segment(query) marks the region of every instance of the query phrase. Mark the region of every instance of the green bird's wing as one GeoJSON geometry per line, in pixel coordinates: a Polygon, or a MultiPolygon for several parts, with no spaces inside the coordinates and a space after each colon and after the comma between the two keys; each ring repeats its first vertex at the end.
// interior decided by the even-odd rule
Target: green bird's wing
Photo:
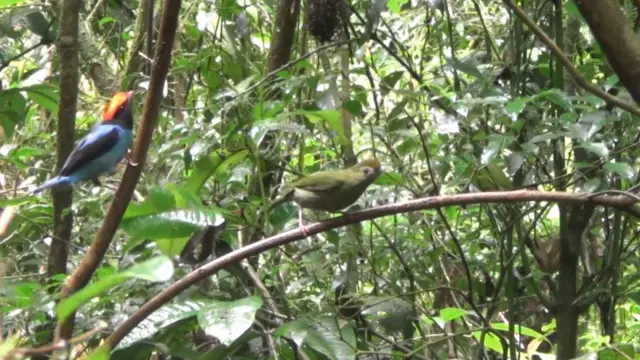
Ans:
{"type": "Polygon", "coordinates": [[[291,201],[293,197],[293,189],[291,189],[287,191],[283,195],[277,198],[271,203],[270,208],[271,209],[272,209],[285,202],[291,201]]]}
{"type": "Polygon", "coordinates": [[[329,175],[330,172],[317,172],[319,173],[314,173],[295,182],[291,184],[291,188],[297,188],[313,192],[331,192],[341,188],[344,184],[344,181],[340,180],[339,177],[329,175]]]}

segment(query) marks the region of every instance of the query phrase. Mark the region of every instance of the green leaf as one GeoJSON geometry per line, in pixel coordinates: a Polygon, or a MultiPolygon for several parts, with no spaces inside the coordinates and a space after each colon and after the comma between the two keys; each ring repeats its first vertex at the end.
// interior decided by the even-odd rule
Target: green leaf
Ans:
{"type": "Polygon", "coordinates": [[[510,179],[506,176],[503,170],[497,163],[493,162],[493,163],[488,164],[485,168],[489,176],[495,184],[497,184],[500,189],[508,189],[512,188],[512,184],[510,179]]]}
{"type": "Polygon", "coordinates": [[[245,160],[250,151],[247,150],[242,150],[225,157],[224,157],[223,161],[215,168],[215,175],[219,176],[229,171],[232,167],[236,166],[245,160]]]}
{"type": "Polygon", "coordinates": [[[0,207],[15,206],[17,206],[28,203],[32,201],[36,201],[38,197],[34,196],[30,196],[29,195],[25,196],[17,197],[9,199],[0,198],[0,207]]]}
{"type": "Polygon", "coordinates": [[[396,71],[387,75],[383,78],[381,83],[380,86],[381,95],[384,96],[388,94],[394,88],[396,84],[402,77],[405,73],[404,71],[396,71]]]}
{"type": "MultiPolygon", "coordinates": [[[[495,351],[501,355],[504,353],[503,347],[501,342],[498,336],[492,333],[486,332],[484,335],[484,342],[481,344],[486,348],[495,351]]],[[[482,337],[482,332],[477,331],[472,333],[473,337],[480,341],[482,337]]]]}
{"type": "Polygon", "coordinates": [[[309,111],[303,110],[302,113],[311,122],[315,124],[322,122],[326,122],[330,129],[336,132],[339,138],[341,144],[347,144],[348,140],[345,135],[344,129],[340,112],[336,110],[331,110],[309,111]]]}
{"type": "Polygon", "coordinates": [[[179,186],[175,184],[168,184],[164,186],[172,193],[175,200],[175,206],[177,209],[186,208],[194,208],[202,207],[202,200],[194,193],[185,188],[179,186]]]}
{"type": "Polygon", "coordinates": [[[45,84],[22,88],[27,92],[27,96],[34,102],[39,106],[54,114],[56,114],[58,110],[59,100],[59,93],[56,88],[45,84]]]}
{"type": "Polygon", "coordinates": [[[478,68],[477,65],[469,61],[463,62],[456,58],[448,58],[447,63],[454,68],[462,72],[467,74],[480,80],[485,80],[483,75],[478,68]]]}
{"type": "Polygon", "coordinates": [[[308,331],[312,330],[312,322],[308,317],[304,317],[284,324],[274,331],[274,335],[277,337],[285,336],[291,338],[298,346],[302,346],[308,332],[308,331]]]}
{"type": "Polygon", "coordinates": [[[581,145],[588,151],[595,154],[600,157],[606,160],[607,160],[609,155],[609,151],[605,143],[599,142],[583,142],[581,145]]]}
{"type": "Polygon", "coordinates": [[[30,157],[39,156],[44,154],[44,151],[38,148],[31,147],[27,146],[24,146],[17,149],[10,154],[10,158],[13,160],[18,159],[20,159],[24,157],[30,157]]]}
{"type": "MultiPolygon", "coordinates": [[[[404,112],[409,101],[409,99],[405,98],[402,99],[402,100],[395,104],[395,105],[388,114],[387,116],[387,120],[394,119],[404,112]]],[[[390,127],[390,130],[396,130],[394,129],[390,127]]]]}
{"type": "Polygon", "coordinates": [[[504,143],[504,140],[500,138],[493,138],[489,143],[484,149],[481,155],[481,165],[485,165],[490,163],[500,152],[504,143]]]}
{"type": "Polygon", "coordinates": [[[166,211],[161,213],[131,218],[123,220],[122,225],[123,229],[131,236],[143,238],[158,239],[166,239],[187,237],[200,228],[207,226],[215,226],[219,225],[225,220],[217,209],[183,209],[166,211]]]}
{"type": "Polygon", "coordinates": [[[548,132],[543,134],[532,137],[528,142],[530,144],[552,140],[563,137],[567,136],[570,134],[567,132],[548,132]]]}
{"type": "Polygon", "coordinates": [[[610,76],[605,80],[605,89],[607,90],[613,87],[618,84],[619,80],[617,74],[614,74],[610,76]]]}
{"type": "Polygon", "coordinates": [[[185,237],[183,238],[157,239],[154,240],[160,250],[162,254],[170,257],[179,255],[191,237],[185,237]]]}
{"type": "Polygon", "coordinates": [[[141,216],[156,214],[176,208],[176,202],[173,194],[168,189],[155,185],[150,188],[147,198],[140,204],[130,203],[123,217],[124,220],[141,216]]]}
{"type": "Polygon", "coordinates": [[[196,316],[200,310],[210,304],[210,300],[185,300],[165,305],[153,312],[150,316],[146,318],[127,335],[118,345],[116,349],[126,348],[134,343],[146,338],[149,338],[163,329],[181,320],[196,316]]]}
{"type": "Polygon", "coordinates": [[[13,134],[15,127],[19,124],[23,124],[27,110],[26,101],[22,94],[17,89],[8,89],[10,90],[0,91],[0,124],[3,128],[6,137],[10,138],[13,134]]]}
{"type": "Polygon", "coordinates": [[[90,353],[87,357],[83,357],[83,359],[88,360],[109,360],[110,358],[110,350],[108,345],[104,344],[94,351],[90,353]]]}
{"type": "MultiPolygon", "coordinates": [[[[523,335],[532,337],[538,339],[544,338],[544,335],[532,329],[525,326],[516,325],[515,329],[517,333],[523,335]]],[[[495,329],[498,330],[509,332],[509,323],[491,323],[490,326],[495,329]]]]}
{"type": "Polygon", "coordinates": [[[402,174],[395,172],[388,172],[384,171],[375,181],[374,184],[379,185],[385,186],[388,185],[402,185],[406,182],[402,174]]]}
{"type": "Polygon", "coordinates": [[[497,163],[493,162],[486,166],[472,172],[471,177],[472,183],[482,191],[491,191],[509,189],[512,187],[511,182],[502,169],[497,163]]]}
{"type": "Polygon", "coordinates": [[[351,99],[353,100],[348,100],[344,102],[343,101],[342,107],[348,111],[348,112],[354,116],[358,117],[361,115],[362,111],[362,105],[359,100],[355,100],[351,99]]]}
{"type": "Polygon", "coordinates": [[[638,359],[635,349],[634,344],[617,344],[609,348],[603,349],[598,352],[597,360],[621,360],[638,359]]]}
{"type": "Polygon", "coordinates": [[[169,280],[173,274],[174,269],[173,264],[169,258],[164,256],[160,256],[135,265],[125,271],[108,276],[96,282],[89,285],[83,289],[69,297],[60,301],[56,309],[57,319],[59,323],[64,322],[67,317],[82,305],[111,288],[129,279],[140,279],[155,282],[161,282],[169,280]]]}
{"type": "Polygon", "coordinates": [[[634,179],[635,175],[634,169],[630,165],[626,163],[607,162],[605,165],[605,169],[610,172],[619,174],[623,179],[630,180],[634,179]]]}
{"type": "Polygon", "coordinates": [[[116,21],[115,18],[108,16],[106,16],[99,20],[98,25],[101,27],[107,24],[112,23],[116,21]]]}
{"type": "Polygon", "coordinates": [[[210,63],[205,61],[202,74],[205,80],[207,85],[210,90],[216,90],[220,85],[221,81],[221,77],[219,73],[218,69],[212,69],[211,66],[213,62],[210,63]]]}
{"type": "Polygon", "coordinates": [[[333,317],[324,317],[313,320],[312,327],[308,332],[305,341],[307,345],[322,353],[332,360],[354,359],[356,355],[355,333],[352,327],[337,328],[337,323],[333,317]]]}
{"type": "Polygon", "coordinates": [[[528,98],[517,98],[507,103],[505,107],[505,111],[512,121],[515,121],[526,105],[529,100],[528,98]]]}
{"type": "Polygon", "coordinates": [[[467,310],[456,308],[444,308],[440,310],[440,317],[446,322],[452,321],[468,314],[467,310]]]}
{"type": "Polygon", "coordinates": [[[0,8],[2,7],[6,7],[22,3],[25,0],[0,0],[0,8]]]}
{"type": "Polygon", "coordinates": [[[198,312],[198,322],[205,332],[209,335],[215,336],[223,344],[228,346],[236,339],[238,338],[254,324],[256,312],[261,308],[263,303],[261,297],[253,296],[231,302],[219,301],[212,301],[210,305],[198,312]]]}
{"type": "Polygon", "coordinates": [[[201,157],[194,162],[194,169],[186,184],[185,188],[195,193],[198,193],[206,181],[213,175],[215,170],[224,159],[221,154],[217,152],[214,152],[206,156],[201,157]]]}
{"type": "Polygon", "coordinates": [[[387,4],[389,8],[392,13],[397,14],[401,12],[402,5],[403,5],[409,1],[407,0],[388,0],[387,4]]]}
{"type": "Polygon", "coordinates": [[[549,100],[556,105],[568,111],[572,110],[573,106],[570,98],[567,93],[564,92],[557,89],[549,89],[551,90],[544,91],[533,97],[537,100],[543,98],[549,100]]]}

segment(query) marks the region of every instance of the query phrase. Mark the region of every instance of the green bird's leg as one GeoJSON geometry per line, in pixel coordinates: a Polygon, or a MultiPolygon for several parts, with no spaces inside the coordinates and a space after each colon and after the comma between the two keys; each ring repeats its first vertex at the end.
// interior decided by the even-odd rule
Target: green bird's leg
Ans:
{"type": "Polygon", "coordinates": [[[302,215],[303,215],[303,211],[301,207],[298,206],[298,212],[299,228],[305,237],[308,236],[309,236],[309,232],[308,228],[304,225],[302,215]]]}

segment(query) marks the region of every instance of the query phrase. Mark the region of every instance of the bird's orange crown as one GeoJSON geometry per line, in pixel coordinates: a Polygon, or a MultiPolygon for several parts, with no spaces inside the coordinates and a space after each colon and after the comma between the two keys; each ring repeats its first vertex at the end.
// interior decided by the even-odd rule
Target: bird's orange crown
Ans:
{"type": "Polygon", "coordinates": [[[105,106],[104,105],[103,119],[108,121],[113,119],[119,107],[123,105],[129,99],[132,94],[132,90],[128,92],[117,92],[105,106]]]}

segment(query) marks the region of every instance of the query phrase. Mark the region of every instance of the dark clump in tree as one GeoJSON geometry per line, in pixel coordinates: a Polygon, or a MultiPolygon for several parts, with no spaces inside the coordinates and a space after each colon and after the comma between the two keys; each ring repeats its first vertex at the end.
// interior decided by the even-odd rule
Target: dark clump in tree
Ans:
{"type": "Polygon", "coordinates": [[[315,39],[321,43],[323,43],[331,41],[340,25],[340,12],[341,0],[309,0],[307,4],[307,10],[306,14],[308,27],[309,31],[315,39]]]}

